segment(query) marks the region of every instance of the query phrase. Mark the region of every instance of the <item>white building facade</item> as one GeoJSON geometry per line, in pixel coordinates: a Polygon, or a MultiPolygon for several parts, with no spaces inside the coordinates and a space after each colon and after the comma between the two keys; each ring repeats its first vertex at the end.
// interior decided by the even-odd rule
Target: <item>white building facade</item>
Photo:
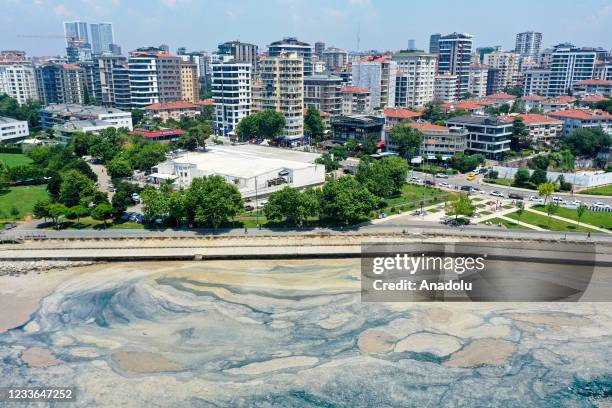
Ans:
{"type": "Polygon", "coordinates": [[[235,61],[230,57],[224,61],[212,64],[212,90],[215,113],[215,133],[221,135],[226,135],[235,130],[237,125],[241,119],[251,114],[252,98],[252,90],[251,86],[252,72],[252,68],[251,63],[235,61]]]}
{"type": "Polygon", "coordinates": [[[34,67],[28,64],[16,64],[12,65],[0,65],[0,94],[6,94],[13,98],[15,98],[20,105],[25,103],[29,99],[39,100],[36,79],[36,75],[34,67]]]}

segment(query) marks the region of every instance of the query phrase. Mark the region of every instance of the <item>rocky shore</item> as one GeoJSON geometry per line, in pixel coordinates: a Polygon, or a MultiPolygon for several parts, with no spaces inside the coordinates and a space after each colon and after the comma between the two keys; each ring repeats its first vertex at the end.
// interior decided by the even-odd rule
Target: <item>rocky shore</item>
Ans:
{"type": "Polygon", "coordinates": [[[0,260],[0,276],[7,275],[20,275],[35,272],[39,273],[55,269],[64,269],[72,267],[85,266],[94,264],[96,262],[90,261],[76,261],[54,260],[21,261],[4,261],[0,260]]]}

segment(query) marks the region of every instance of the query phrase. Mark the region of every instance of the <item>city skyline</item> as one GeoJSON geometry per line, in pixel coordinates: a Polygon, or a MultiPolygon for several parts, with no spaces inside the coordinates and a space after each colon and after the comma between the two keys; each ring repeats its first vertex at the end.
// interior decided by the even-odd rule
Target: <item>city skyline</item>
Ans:
{"type": "Polygon", "coordinates": [[[54,38],[44,39],[21,37],[31,35],[62,35],[64,22],[76,20],[89,22],[106,21],[113,23],[117,43],[127,52],[140,46],[168,44],[173,53],[180,45],[192,50],[214,50],[219,43],[237,39],[264,47],[271,42],[287,36],[294,36],[313,45],[317,41],[349,50],[395,50],[407,48],[409,39],[415,39],[417,49],[428,49],[430,33],[464,32],[474,35],[474,47],[499,45],[508,50],[514,47],[516,33],[533,30],[543,33],[543,48],[569,40],[579,46],[612,48],[612,27],[604,23],[612,17],[612,0],[590,0],[577,4],[569,1],[536,3],[520,0],[510,9],[504,9],[503,20],[504,24],[500,24],[499,10],[480,0],[471,1],[470,7],[456,5],[449,1],[442,1],[435,4],[394,4],[390,1],[356,0],[343,0],[306,2],[301,0],[275,0],[263,11],[255,1],[233,1],[158,0],[147,3],[147,8],[140,0],[131,2],[116,0],[104,2],[95,0],[2,0],[3,13],[0,17],[0,36],[3,40],[3,47],[24,50],[31,56],[57,55],[64,53],[64,41],[54,38]],[[435,20],[421,17],[416,16],[435,16],[435,20]]]}

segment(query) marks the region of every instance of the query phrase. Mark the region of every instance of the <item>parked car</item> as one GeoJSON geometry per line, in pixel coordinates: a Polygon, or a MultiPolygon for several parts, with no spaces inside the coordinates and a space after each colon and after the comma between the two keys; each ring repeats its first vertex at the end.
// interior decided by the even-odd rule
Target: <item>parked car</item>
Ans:
{"type": "Polygon", "coordinates": [[[460,226],[467,225],[471,224],[469,219],[460,217],[461,218],[448,218],[442,221],[445,225],[454,226],[460,226]]]}
{"type": "Polygon", "coordinates": [[[489,194],[496,197],[504,197],[503,193],[502,193],[498,191],[493,191],[489,194]]]}
{"type": "Polygon", "coordinates": [[[15,228],[17,225],[16,223],[12,222],[10,223],[5,223],[4,225],[4,229],[6,229],[6,230],[15,228]]]}
{"type": "Polygon", "coordinates": [[[447,179],[449,176],[443,173],[438,173],[434,176],[437,178],[442,178],[447,179]]]}
{"type": "Polygon", "coordinates": [[[476,176],[475,174],[471,173],[466,176],[466,177],[468,181],[471,181],[475,180],[476,176]]]}
{"type": "Polygon", "coordinates": [[[461,186],[460,190],[463,191],[471,192],[472,191],[472,187],[471,186],[463,185],[465,186],[461,186]]]}
{"type": "Polygon", "coordinates": [[[253,211],[255,209],[253,205],[248,204],[248,205],[245,206],[245,210],[248,211],[253,211]]]}
{"type": "Polygon", "coordinates": [[[514,193],[510,193],[508,196],[508,198],[515,200],[522,200],[525,198],[522,195],[514,193]]]}
{"type": "Polygon", "coordinates": [[[416,177],[411,177],[410,180],[410,182],[417,183],[422,183],[422,180],[420,178],[416,177]]]}
{"type": "Polygon", "coordinates": [[[425,183],[426,185],[435,186],[435,182],[432,180],[425,180],[425,183]]]}
{"type": "Polygon", "coordinates": [[[472,187],[471,191],[474,193],[479,194],[484,194],[487,193],[483,190],[477,187],[472,187]]]}
{"type": "Polygon", "coordinates": [[[451,188],[452,187],[449,183],[445,182],[441,182],[437,185],[439,185],[439,187],[447,188],[451,188]]]}
{"type": "Polygon", "coordinates": [[[578,207],[579,206],[585,203],[581,202],[583,201],[577,200],[575,200],[571,202],[570,205],[578,207]]]}
{"type": "Polygon", "coordinates": [[[567,201],[559,197],[553,196],[552,199],[552,201],[559,205],[563,204],[567,204],[567,201]]]}
{"type": "Polygon", "coordinates": [[[602,202],[596,202],[592,204],[592,208],[593,207],[601,209],[609,209],[612,207],[608,204],[606,204],[602,202]]]}

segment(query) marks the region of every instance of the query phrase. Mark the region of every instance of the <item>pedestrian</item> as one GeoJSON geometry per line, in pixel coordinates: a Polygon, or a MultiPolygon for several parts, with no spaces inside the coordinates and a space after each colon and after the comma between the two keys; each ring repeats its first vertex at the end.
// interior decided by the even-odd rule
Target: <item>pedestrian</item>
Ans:
{"type": "Polygon", "coordinates": [[[245,234],[248,234],[248,227],[246,226],[245,225],[244,230],[245,234]]]}
{"type": "Polygon", "coordinates": [[[587,235],[587,238],[590,239],[591,235],[590,230],[587,235]]]}

